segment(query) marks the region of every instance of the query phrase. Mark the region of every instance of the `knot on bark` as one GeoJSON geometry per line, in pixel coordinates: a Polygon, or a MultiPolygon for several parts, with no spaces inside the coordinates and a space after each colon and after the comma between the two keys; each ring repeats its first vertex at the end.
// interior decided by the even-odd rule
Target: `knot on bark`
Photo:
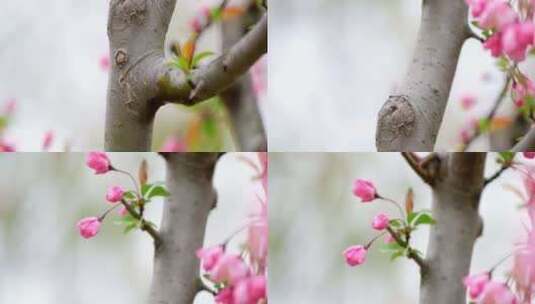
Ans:
{"type": "Polygon", "coordinates": [[[401,136],[409,136],[413,133],[416,117],[415,112],[406,95],[395,95],[389,97],[387,101],[379,112],[378,122],[377,145],[379,147],[392,146],[392,141],[401,136]]]}
{"type": "Polygon", "coordinates": [[[116,51],[114,56],[116,64],[120,67],[124,66],[128,61],[128,55],[126,50],[124,49],[120,49],[116,51]]]}

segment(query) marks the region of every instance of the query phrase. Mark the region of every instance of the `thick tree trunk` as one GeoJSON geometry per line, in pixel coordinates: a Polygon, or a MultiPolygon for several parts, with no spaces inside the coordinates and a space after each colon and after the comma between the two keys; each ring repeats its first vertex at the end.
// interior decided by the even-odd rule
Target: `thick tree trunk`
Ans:
{"type": "Polygon", "coordinates": [[[196,250],[202,247],[207,219],[211,209],[216,205],[216,193],[213,187],[212,180],[215,165],[219,156],[214,153],[171,153],[164,155],[166,161],[167,177],[166,182],[170,195],[165,201],[162,221],[160,228],[162,244],[155,250],[153,276],[149,300],[149,304],[192,304],[198,291],[199,261],[195,254],[196,250]]]}
{"type": "Polygon", "coordinates": [[[467,7],[464,0],[423,0],[422,14],[420,28],[414,54],[407,73],[398,92],[389,97],[379,113],[376,137],[376,146],[379,151],[432,151],[434,147],[446,106],[461,49],[464,42],[470,34],[467,24],[467,7]]]}
{"type": "Polygon", "coordinates": [[[482,223],[478,210],[480,198],[484,183],[485,153],[451,153],[441,156],[440,172],[433,185],[433,197],[432,210],[433,216],[437,222],[432,228],[429,237],[426,261],[428,267],[422,274],[420,298],[420,304],[438,304],[465,303],[465,290],[462,284],[462,279],[469,273],[474,243],[481,233],[482,223]]]}
{"type": "MultiPolygon", "coordinates": [[[[233,132],[236,138],[238,146],[238,151],[267,151],[267,140],[262,118],[259,111],[258,101],[253,90],[251,76],[246,74],[227,89],[220,94],[220,95],[228,110],[232,124],[233,132]]],[[[224,22],[222,27],[223,41],[223,49],[226,51],[242,38],[252,24],[249,19],[256,19],[257,12],[250,12],[248,15],[229,21],[224,22]]]]}

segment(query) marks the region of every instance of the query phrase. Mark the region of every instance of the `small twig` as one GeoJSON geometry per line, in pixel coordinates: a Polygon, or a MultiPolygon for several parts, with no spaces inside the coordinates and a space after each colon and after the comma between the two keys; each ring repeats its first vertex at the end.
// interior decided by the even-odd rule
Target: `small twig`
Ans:
{"type": "Polygon", "coordinates": [[[471,28],[469,24],[466,24],[467,31],[468,35],[468,38],[472,38],[479,41],[479,42],[484,43],[485,41],[484,37],[482,37],[478,34],[471,28]]]}
{"type": "MultiPolygon", "coordinates": [[[[505,82],[490,111],[485,118],[490,124],[494,118],[499,107],[505,98],[507,94],[508,88],[512,80],[512,77],[508,74],[505,82]]],[[[474,135],[469,138],[466,143],[464,143],[461,149],[461,153],[467,150],[474,140],[478,138],[482,133],[478,128],[474,134],[474,135]]]]}
{"type": "Polygon", "coordinates": [[[415,153],[409,152],[401,152],[402,156],[417,175],[427,184],[432,185],[434,179],[431,173],[424,168],[437,156],[433,153],[422,159],[418,157],[415,153]]]}
{"type": "Polygon", "coordinates": [[[426,271],[428,266],[427,265],[426,261],[419,256],[409,245],[408,243],[404,241],[393,231],[391,227],[386,227],[387,230],[396,242],[402,247],[407,249],[408,251],[407,257],[415,261],[416,263],[420,268],[422,272],[422,273],[426,271]]]}
{"type": "Polygon", "coordinates": [[[511,151],[514,152],[522,152],[535,151],[535,127],[531,127],[524,137],[513,147],[511,151]]]}
{"type": "Polygon", "coordinates": [[[155,230],[152,226],[148,224],[132,206],[123,199],[124,200],[121,200],[122,205],[126,208],[130,215],[141,222],[141,226],[140,229],[147,232],[153,239],[155,244],[156,249],[157,248],[162,244],[162,240],[160,234],[159,236],[159,232],[155,230]]]}
{"type": "Polygon", "coordinates": [[[198,278],[196,282],[197,286],[197,293],[200,292],[204,291],[208,292],[214,296],[217,295],[217,291],[208,286],[202,279],[203,278],[198,278]]]}
{"type": "Polygon", "coordinates": [[[496,179],[501,176],[502,173],[506,170],[511,167],[511,163],[510,163],[503,165],[500,169],[491,176],[490,177],[485,179],[484,183],[484,187],[491,183],[492,182],[496,179]]]}

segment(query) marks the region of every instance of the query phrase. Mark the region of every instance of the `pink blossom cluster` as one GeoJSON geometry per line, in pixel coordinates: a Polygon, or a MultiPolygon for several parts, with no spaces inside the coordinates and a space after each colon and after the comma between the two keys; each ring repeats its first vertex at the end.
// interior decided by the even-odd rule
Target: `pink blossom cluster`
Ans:
{"type": "Polygon", "coordinates": [[[530,11],[533,4],[529,2],[528,7],[520,7],[516,10],[508,1],[502,0],[465,0],[470,8],[472,16],[480,28],[491,32],[491,34],[484,43],[484,47],[491,51],[492,56],[497,57],[505,55],[515,62],[519,62],[525,59],[528,48],[534,44],[534,37],[535,27],[532,20],[533,16],[529,16],[523,11],[530,11]]]}
{"type": "Polygon", "coordinates": [[[204,27],[208,25],[211,20],[212,16],[211,9],[207,6],[201,6],[200,11],[196,16],[191,19],[189,23],[190,27],[194,32],[198,34],[202,31],[204,27]]]}
{"type": "Polygon", "coordinates": [[[518,304],[518,299],[512,292],[507,285],[499,282],[491,281],[490,273],[486,272],[484,273],[475,275],[467,276],[463,282],[468,291],[470,298],[480,304],[518,304]]]}
{"type": "MultiPolygon", "coordinates": [[[[82,219],[77,223],[77,227],[81,236],[86,239],[92,238],[98,234],[102,223],[106,215],[118,205],[116,205],[99,217],[87,217],[82,219]]],[[[94,170],[95,174],[104,174],[114,169],[111,164],[111,162],[106,153],[102,152],[89,152],[86,158],[86,164],[90,169],[94,170]]],[[[125,191],[122,187],[118,186],[109,187],[105,196],[107,202],[114,205],[122,201],[125,191]]],[[[127,211],[123,205],[119,210],[119,215],[123,216],[127,214],[127,211]]]]}
{"type": "Polygon", "coordinates": [[[257,153],[261,166],[256,168],[263,192],[259,194],[258,200],[259,206],[258,210],[252,213],[246,226],[247,237],[244,249],[247,253],[239,255],[229,252],[226,243],[221,245],[198,249],[197,255],[201,262],[201,266],[207,277],[216,288],[215,302],[222,304],[257,304],[267,302],[267,282],[266,278],[267,272],[268,238],[267,195],[267,178],[268,162],[267,153],[257,153]]]}
{"type": "MultiPolygon", "coordinates": [[[[354,182],[352,191],[354,196],[360,198],[362,203],[368,203],[380,197],[377,193],[375,186],[371,181],[363,179],[356,179],[354,182]]],[[[367,246],[359,245],[354,245],[349,247],[342,252],[346,262],[350,266],[355,266],[363,264],[366,260],[366,257],[368,250],[372,243],[371,241],[367,246]]],[[[389,227],[390,219],[385,213],[378,213],[373,219],[371,226],[374,230],[382,231],[389,227]]],[[[388,233],[385,242],[392,242],[392,236],[388,233]]]]}

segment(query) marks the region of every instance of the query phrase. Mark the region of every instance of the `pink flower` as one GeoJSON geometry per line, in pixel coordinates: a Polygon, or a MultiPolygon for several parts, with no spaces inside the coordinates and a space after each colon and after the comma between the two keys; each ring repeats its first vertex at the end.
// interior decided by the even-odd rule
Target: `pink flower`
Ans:
{"type": "Polygon", "coordinates": [[[476,97],[470,94],[466,94],[461,97],[461,105],[464,110],[468,110],[472,108],[476,103],[476,97]]]}
{"type": "Polygon", "coordinates": [[[360,245],[356,245],[350,247],[345,250],[344,250],[343,254],[346,260],[346,263],[350,266],[356,266],[364,263],[366,259],[367,250],[364,246],[360,245]]]}
{"type": "Polygon", "coordinates": [[[519,19],[517,14],[506,1],[502,0],[492,0],[487,3],[484,8],[479,17],[476,19],[481,27],[487,29],[494,29],[498,31],[505,29],[505,27],[516,22],[519,19]]]}
{"type": "Polygon", "coordinates": [[[99,60],[99,66],[101,70],[105,72],[109,70],[111,66],[111,63],[109,54],[104,54],[106,55],[102,55],[99,60]]]}
{"type": "Polygon", "coordinates": [[[101,224],[100,219],[96,217],[90,217],[80,220],[77,224],[77,226],[79,230],[80,235],[86,239],[88,239],[94,237],[99,232],[101,224]]]}
{"type": "Polygon", "coordinates": [[[227,287],[223,289],[219,291],[219,292],[215,297],[214,299],[217,304],[234,304],[233,292],[233,288],[229,287],[227,287]]]}
{"type": "Polygon", "coordinates": [[[87,166],[92,169],[95,170],[95,174],[104,174],[108,172],[108,171],[112,169],[110,160],[108,158],[105,152],[91,152],[87,155],[86,162],[87,166]]]}
{"type": "Polygon", "coordinates": [[[463,281],[463,283],[468,290],[471,299],[477,299],[481,294],[484,290],[486,285],[490,280],[489,275],[490,274],[486,272],[481,274],[475,275],[466,276],[463,281]]]}
{"type": "Polygon", "coordinates": [[[160,152],[186,152],[187,148],[186,144],[182,141],[174,137],[169,137],[165,142],[160,152]]]}
{"type": "Polygon", "coordinates": [[[44,136],[42,146],[42,150],[44,151],[48,151],[50,148],[52,144],[54,139],[54,135],[53,131],[47,131],[44,136]]]}
{"type": "Polygon", "coordinates": [[[128,214],[128,210],[125,208],[127,207],[121,206],[118,211],[118,214],[121,216],[126,216],[128,214]]]}
{"type": "Polygon", "coordinates": [[[358,179],[354,181],[353,188],[353,194],[361,199],[362,202],[369,202],[377,198],[377,195],[375,187],[372,182],[362,179],[358,179]]]}
{"type": "Polygon", "coordinates": [[[393,236],[389,233],[385,235],[384,241],[387,245],[388,244],[395,242],[395,240],[393,236]]]}
{"type": "Polygon", "coordinates": [[[383,230],[388,227],[389,223],[389,219],[387,215],[383,213],[381,213],[374,217],[372,224],[372,228],[376,230],[383,230]]]}
{"type": "Polygon", "coordinates": [[[502,38],[502,42],[503,52],[516,62],[519,62],[524,60],[526,56],[526,51],[529,45],[533,45],[534,35],[534,25],[530,22],[524,22],[522,23],[517,23],[507,26],[503,32],[502,38]]]}
{"type": "Polygon", "coordinates": [[[528,159],[531,159],[535,158],[535,152],[523,152],[523,156],[528,159]]]}
{"type": "Polygon", "coordinates": [[[237,255],[224,255],[218,259],[216,263],[213,267],[210,272],[210,279],[217,283],[226,283],[232,285],[243,279],[249,275],[249,269],[241,257],[237,255]]]}
{"type": "Polygon", "coordinates": [[[517,299],[508,288],[505,284],[500,283],[491,281],[486,284],[482,295],[478,303],[481,304],[517,304],[517,299]]]}
{"type": "Polygon", "coordinates": [[[198,249],[196,253],[197,256],[201,261],[202,266],[205,271],[211,271],[219,260],[224,254],[224,251],[222,246],[213,246],[215,247],[204,248],[198,249]]]}
{"type": "Polygon", "coordinates": [[[266,299],[266,280],[264,276],[254,276],[245,279],[238,282],[234,288],[233,292],[233,296],[234,304],[256,304],[262,299],[266,299]]]}
{"type": "Polygon", "coordinates": [[[5,141],[0,138],[0,152],[16,152],[15,146],[5,141]]]}
{"type": "Polygon", "coordinates": [[[210,8],[206,6],[202,6],[201,9],[201,14],[196,16],[190,22],[190,26],[193,31],[197,33],[200,33],[205,25],[208,23],[211,17],[211,12],[210,8]]]}
{"type": "Polygon", "coordinates": [[[106,200],[111,203],[116,203],[122,200],[123,199],[124,191],[121,187],[117,186],[113,186],[109,188],[106,194],[106,200]]]}
{"type": "Polygon", "coordinates": [[[466,0],[466,2],[470,9],[473,17],[475,18],[479,17],[486,7],[487,5],[488,0],[466,0]]]}
{"type": "Polygon", "coordinates": [[[483,43],[483,47],[491,51],[491,55],[494,57],[499,57],[501,56],[503,52],[501,38],[501,34],[502,33],[498,32],[491,36],[483,43]]]}

